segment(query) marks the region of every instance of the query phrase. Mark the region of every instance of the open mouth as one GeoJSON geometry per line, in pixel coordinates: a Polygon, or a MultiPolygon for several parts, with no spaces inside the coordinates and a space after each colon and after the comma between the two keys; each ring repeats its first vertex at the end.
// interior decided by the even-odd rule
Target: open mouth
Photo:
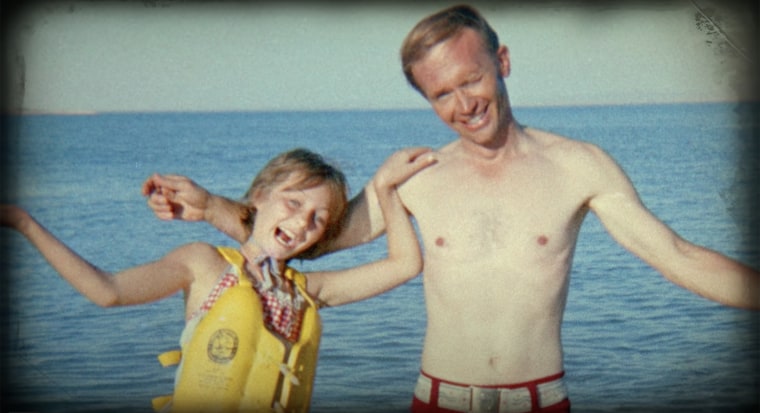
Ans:
{"type": "Polygon", "coordinates": [[[293,248],[295,245],[295,236],[291,233],[278,227],[275,232],[275,238],[279,243],[288,248],[293,248]]]}
{"type": "Polygon", "coordinates": [[[467,128],[471,130],[476,130],[484,126],[488,120],[487,115],[487,111],[483,111],[476,115],[474,115],[466,119],[464,123],[467,128]]]}
{"type": "Polygon", "coordinates": [[[469,126],[473,126],[476,125],[481,122],[483,118],[486,115],[483,113],[480,114],[472,117],[466,122],[469,126]]]}

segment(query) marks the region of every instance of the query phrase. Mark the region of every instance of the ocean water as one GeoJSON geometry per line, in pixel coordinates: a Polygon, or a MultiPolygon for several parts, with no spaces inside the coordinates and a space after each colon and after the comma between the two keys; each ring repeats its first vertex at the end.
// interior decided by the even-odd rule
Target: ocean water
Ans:
{"type": "MultiPolygon", "coordinates": [[[[22,204],[69,245],[102,268],[116,270],[156,259],[178,245],[197,240],[235,246],[231,240],[204,224],[158,221],[140,196],[140,183],[153,172],[185,174],[216,193],[233,198],[241,197],[255,173],[273,155],[296,146],[317,150],[344,169],[356,193],[389,154],[405,145],[441,146],[456,137],[428,110],[399,111],[280,112],[258,113],[137,113],[76,116],[46,115],[7,117],[3,200],[22,204]]],[[[575,412],[758,412],[760,380],[759,314],[720,306],[673,285],[613,242],[593,215],[584,222],[575,258],[563,331],[568,388],[575,412]]],[[[150,412],[150,398],[171,392],[174,369],[161,367],[154,356],[176,346],[183,323],[181,296],[142,306],[102,310],[79,295],[17,234],[0,229],[3,252],[2,333],[3,411],[70,412],[150,412]]],[[[727,104],[520,108],[515,113],[522,123],[596,143],[613,155],[629,174],[647,207],[684,237],[759,267],[760,255],[755,217],[760,127],[754,116],[758,106],[727,104]]],[[[348,306],[322,310],[324,331],[312,405],[313,412],[406,412],[417,375],[425,322],[421,276],[386,294],[348,306]]],[[[341,268],[376,259],[384,254],[384,238],[370,244],[313,261],[293,262],[300,269],[341,268]]]]}

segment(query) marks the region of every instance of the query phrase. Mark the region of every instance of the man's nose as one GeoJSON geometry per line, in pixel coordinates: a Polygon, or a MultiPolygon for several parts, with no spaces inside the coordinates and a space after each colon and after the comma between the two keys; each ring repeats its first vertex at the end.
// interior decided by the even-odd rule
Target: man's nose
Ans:
{"type": "Polygon", "coordinates": [[[455,93],[456,100],[459,112],[467,114],[473,112],[475,108],[475,101],[466,91],[462,90],[456,90],[455,93]]]}

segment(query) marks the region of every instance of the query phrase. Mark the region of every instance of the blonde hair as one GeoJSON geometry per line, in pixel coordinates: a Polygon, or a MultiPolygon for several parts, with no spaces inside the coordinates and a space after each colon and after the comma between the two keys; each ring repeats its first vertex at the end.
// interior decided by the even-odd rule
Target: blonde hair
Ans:
{"type": "Polygon", "coordinates": [[[411,30],[405,39],[400,50],[402,69],[409,84],[416,90],[424,96],[424,93],[414,78],[412,71],[412,66],[427,55],[429,50],[440,43],[452,38],[459,34],[466,28],[473,29],[480,37],[486,50],[496,59],[499,46],[499,41],[496,33],[481,14],[473,7],[465,5],[459,5],[442,10],[423,19],[411,30]]]}
{"type": "Polygon", "coordinates": [[[326,244],[337,237],[342,229],[343,219],[347,209],[348,201],[348,186],[344,174],[337,168],[326,162],[322,156],[303,148],[298,148],[283,153],[270,160],[254,179],[244,196],[244,201],[249,207],[245,215],[241,217],[243,223],[251,227],[255,220],[256,209],[251,205],[254,197],[268,192],[278,185],[297,175],[297,180],[288,188],[298,190],[311,188],[321,185],[326,185],[331,194],[329,217],[323,237],[310,248],[300,254],[295,258],[312,259],[325,253],[326,244]]]}

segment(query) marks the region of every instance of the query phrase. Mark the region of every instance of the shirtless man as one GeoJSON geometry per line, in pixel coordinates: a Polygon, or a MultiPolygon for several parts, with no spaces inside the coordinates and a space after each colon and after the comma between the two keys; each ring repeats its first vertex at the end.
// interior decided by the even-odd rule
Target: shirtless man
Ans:
{"type": "MultiPolygon", "coordinates": [[[[415,391],[412,412],[481,412],[570,411],[563,379],[563,359],[560,331],[567,295],[572,258],[583,217],[592,210],[617,242],[663,274],[667,279],[702,296],[730,306],[756,309],[760,307],[759,272],[718,253],[685,241],[654,216],[642,204],[629,179],[613,159],[596,146],[519,125],[513,117],[504,81],[510,72],[509,52],[479,13],[472,8],[460,6],[444,10],[421,21],[408,35],[401,50],[402,62],[408,81],[430,104],[442,121],[459,134],[459,138],[438,151],[438,164],[419,173],[398,189],[403,202],[417,220],[424,245],[424,288],[428,321],[421,362],[422,371],[415,391]]],[[[177,190],[171,194],[152,194],[148,203],[160,218],[204,219],[239,240],[245,234],[236,219],[236,203],[208,193],[187,178],[153,176],[146,182],[145,193],[150,195],[153,179],[177,190]]],[[[382,234],[383,222],[371,184],[352,201],[350,217],[342,235],[332,247],[337,250],[366,242],[382,234]]]]}

